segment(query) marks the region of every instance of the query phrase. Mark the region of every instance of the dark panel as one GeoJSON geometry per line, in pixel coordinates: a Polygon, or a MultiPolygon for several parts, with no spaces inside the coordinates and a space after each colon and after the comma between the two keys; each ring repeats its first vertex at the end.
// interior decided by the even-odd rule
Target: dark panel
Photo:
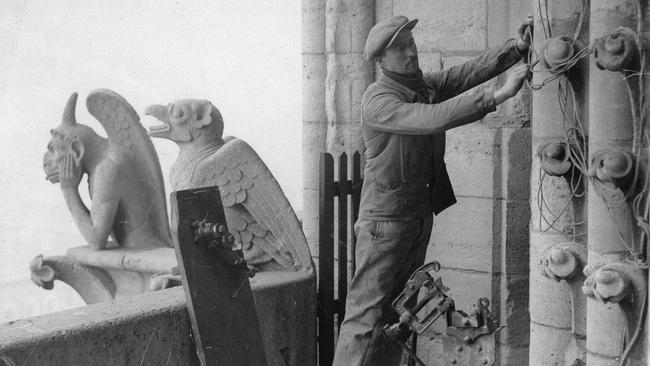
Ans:
{"type": "Polygon", "coordinates": [[[266,358],[251,290],[245,265],[232,265],[234,255],[243,258],[241,250],[234,251],[221,247],[209,247],[206,240],[195,240],[195,223],[201,221],[226,224],[219,191],[216,187],[175,192],[171,194],[172,214],[172,226],[175,249],[182,277],[197,353],[203,365],[245,366],[256,365],[267,366],[266,358]]]}

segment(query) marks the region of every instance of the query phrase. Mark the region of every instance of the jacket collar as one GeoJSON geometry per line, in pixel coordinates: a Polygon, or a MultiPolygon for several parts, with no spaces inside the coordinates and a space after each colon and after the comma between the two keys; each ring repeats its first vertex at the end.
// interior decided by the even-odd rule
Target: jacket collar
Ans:
{"type": "Polygon", "coordinates": [[[405,94],[411,100],[415,100],[417,96],[417,92],[398,82],[388,77],[382,73],[380,73],[379,78],[379,82],[389,87],[397,90],[405,94]]]}

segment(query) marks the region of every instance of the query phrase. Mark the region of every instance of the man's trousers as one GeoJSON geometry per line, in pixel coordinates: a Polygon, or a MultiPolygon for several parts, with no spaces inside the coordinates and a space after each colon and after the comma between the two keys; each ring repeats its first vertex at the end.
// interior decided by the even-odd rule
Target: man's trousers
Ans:
{"type": "Polygon", "coordinates": [[[356,270],[348,290],[345,318],[341,326],[333,366],[359,366],[363,365],[382,366],[394,366],[399,364],[402,351],[399,345],[383,335],[382,328],[385,324],[391,324],[398,321],[398,316],[391,307],[391,303],[399,294],[410,276],[424,261],[432,227],[433,217],[429,216],[411,221],[384,221],[358,220],[354,227],[357,238],[356,255],[356,270]]]}

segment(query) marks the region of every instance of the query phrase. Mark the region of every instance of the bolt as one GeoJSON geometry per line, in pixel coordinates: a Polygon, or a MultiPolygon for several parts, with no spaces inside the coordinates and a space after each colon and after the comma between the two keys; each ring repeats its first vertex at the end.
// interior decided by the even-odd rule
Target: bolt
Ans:
{"type": "Polygon", "coordinates": [[[469,324],[471,324],[469,320],[464,320],[463,323],[463,325],[467,327],[471,325],[469,324]]]}
{"type": "Polygon", "coordinates": [[[457,363],[456,359],[451,359],[450,362],[452,364],[456,364],[457,363]]]}
{"type": "Polygon", "coordinates": [[[477,349],[480,353],[483,349],[481,345],[480,344],[477,348],[477,349]]]}
{"type": "Polygon", "coordinates": [[[486,358],[485,358],[481,360],[481,364],[483,365],[487,365],[489,364],[489,360],[486,358]]]}
{"type": "Polygon", "coordinates": [[[459,346],[456,347],[456,350],[457,352],[461,352],[463,349],[463,347],[459,345],[459,346]]]}

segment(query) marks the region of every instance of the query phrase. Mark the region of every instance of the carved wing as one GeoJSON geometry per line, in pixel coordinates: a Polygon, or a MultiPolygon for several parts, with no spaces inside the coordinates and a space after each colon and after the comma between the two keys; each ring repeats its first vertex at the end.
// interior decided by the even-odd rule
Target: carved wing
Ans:
{"type": "Polygon", "coordinates": [[[255,151],[245,141],[234,138],[228,142],[201,164],[202,169],[197,169],[192,180],[193,187],[199,187],[217,184],[220,190],[224,207],[230,208],[236,215],[229,215],[229,229],[233,230],[245,249],[255,245],[275,259],[283,267],[296,270],[309,271],[313,270],[311,256],[307,242],[294,211],[281,188],[267,167],[255,151]]]}
{"type": "Polygon", "coordinates": [[[126,154],[135,167],[133,174],[141,174],[141,177],[133,177],[143,183],[147,189],[142,190],[151,196],[142,199],[150,198],[151,204],[149,211],[149,218],[152,223],[156,235],[171,247],[171,238],[168,221],[163,178],[158,158],[150,138],[140,122],[138,115],[130,104],[121,96],[111,90],[99,89],[90,93],[86,101],[88,110],[102,125],[106,131],[110,145],[118,145],[126,154]]]}

